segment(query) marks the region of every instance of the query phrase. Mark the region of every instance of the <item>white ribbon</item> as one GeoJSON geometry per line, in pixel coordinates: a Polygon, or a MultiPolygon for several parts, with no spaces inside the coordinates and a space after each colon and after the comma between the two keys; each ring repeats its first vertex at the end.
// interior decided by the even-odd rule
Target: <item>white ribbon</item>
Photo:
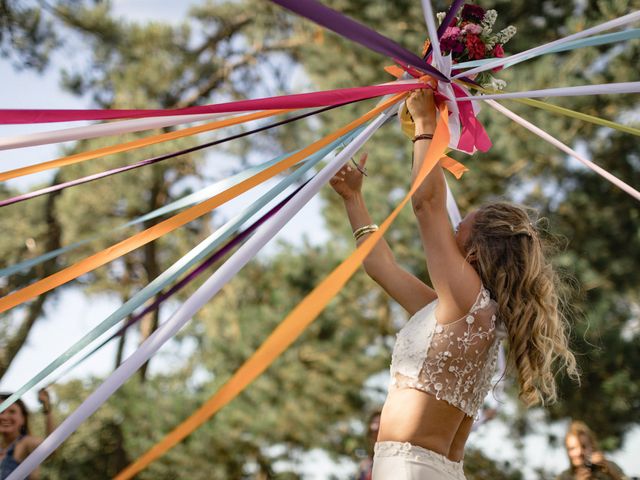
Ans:
{"type": "Polygon", "coordinates": [[[640,192],[602,168],[592,162],[576,152],[572,149],[552,136],[493,100],[487,100],[487,104],[537,135],[579,161],[592,170],[600,175],[607,180],[638,200],[640,200],[640,192]]]}
{"type": "Polygon", "coordinates": [[[619,27],[640,20],[640,10],[621,17],[571,35],[525,51],[518,54],[507,57],[500,58],[467,71],[459,73],[453,77],[455,79],[463,76],[467,76],[484,71],[492,69],[496,67],[502,66],[508,62],[510,63],[518,60],[521,58],[537,54],[538,52],[547,50],[548,48],[557,46],[607,30],[619,27]]]}

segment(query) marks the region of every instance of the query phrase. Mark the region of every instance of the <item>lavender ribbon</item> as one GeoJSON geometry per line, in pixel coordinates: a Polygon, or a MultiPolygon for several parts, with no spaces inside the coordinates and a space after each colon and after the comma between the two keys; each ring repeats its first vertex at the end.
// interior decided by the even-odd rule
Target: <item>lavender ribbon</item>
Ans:
{"type": "Polygon", "coordinates": [[[393,59],[427,72],[441,81],[450,82],[442,73],[419,57],[390,39],[380,34],[366,26],[314,0],[270,0],[273,2],[328,29],[333,31],[344,37],[354,41],[372,50],[387,56],[393,59]]]}
{"type": "Polygon", "coordinates": [[[116,338],[123,335],[130,327],[138,322],[146,315],[151,312],[156,310],[162,303],[173,295],[181,290],[188,284],[202,274],[208,268],[229,253],[251,235],[255,230],[272,217],[304,187],[309,182],[307,181],[298,188],[243,231],[239,233],[226,244],[211,255],[196,268],[168,290],[160,295],[149,305],[139,313],[133,316],[117,331],[73,364],[53,380],[48,381],[49,385],[57,383],[61,377],[62,378],[101,349],[110,342],[116,338]]]}

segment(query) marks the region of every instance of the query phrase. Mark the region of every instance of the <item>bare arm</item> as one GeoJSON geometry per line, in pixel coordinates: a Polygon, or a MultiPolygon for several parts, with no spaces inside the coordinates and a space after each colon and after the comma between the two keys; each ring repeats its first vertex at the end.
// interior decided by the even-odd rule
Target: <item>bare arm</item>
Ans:
{"type": "MultiPolygon", "coordinates": [[[[436,165],[412,197],[412,204],[418,223],[430,277],[440,302],[439,321],[446,323],[456,320],[467,313],[477,298],[481,283],[479,276],[467,261],[458,247],[448,217],[446,207],[446,185],[441,165],[436,165]]],[[[416,135],[433,134],[436,126],[435,107],[431,90],[420,90],[412,93],[407,101],[407,105],[416,125],[416,135]]],[[[425,139],[414,141],[414,163],[411,177],[415,179],[432,141],[425,139]]]]}
{"type": "MultiPolygon", "coordinates": [[[[366,272],[377,283],[411,315],[436,298],[435,291],[417,278],[398,265],[392,252],[386,240],[382,238],[372,250],[363,263],[366,272]]],[[[358,170],[350,166],[345,166],[333,177],[330,183],[334,189],[343,199],[346,211],[353,231],[363,226],[373,224],[372,219],[367,209],[361,192],[362,176],[358,170]]],[[[365,153],[360,161],[360,165],[363,169],[367,158],[365,153]]],[[[365,235],[358,240],[357,244],[363,243],[369,235],[365,235]]]]}
{"type": "Polygon", "coordinates": [[[45,436],[49,436],[55,428],[55,424],[50,403],[50,398],[49,394],[46,389],[42,388],[38,393],[38,399],[42,405],[43,413],[45,417],[45,436]]]}

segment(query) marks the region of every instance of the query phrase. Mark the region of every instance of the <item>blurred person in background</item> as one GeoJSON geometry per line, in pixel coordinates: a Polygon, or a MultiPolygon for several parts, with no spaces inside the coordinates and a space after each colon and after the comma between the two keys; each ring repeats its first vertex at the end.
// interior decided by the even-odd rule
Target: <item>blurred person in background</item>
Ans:
{"type": "MultiPolygon", "coordinates": [[[[29,423],[29,411],[22,400],[18,400],[0,413],[0,480],[7,478],[30,453],[37,448],[44,439],[30,434],[29,423]]],[[[47,437],[55,428],[51,409],[49,393],[42,388],[38,393],[38,399],[42,407],[42,411],[45,418],[45,433],[47,437]]],[[[11,394],[3,393],[0,397],[0,401],[6,400],[11,394]]],[[[37,469],[29,478],[34,479],[39,478],[37,469]]]]}
{"type": "Polygon", "coordinates": [[[594,433],[584,422],[578,421],[572,421],[565,437],[565,444],[570,463],[570,467],[556,478],[556,480],[624,480],[629,479],[624,474],[618,465],[611,461],[606,459],[604,455],[599,449],[597,439],[594,433]]]}

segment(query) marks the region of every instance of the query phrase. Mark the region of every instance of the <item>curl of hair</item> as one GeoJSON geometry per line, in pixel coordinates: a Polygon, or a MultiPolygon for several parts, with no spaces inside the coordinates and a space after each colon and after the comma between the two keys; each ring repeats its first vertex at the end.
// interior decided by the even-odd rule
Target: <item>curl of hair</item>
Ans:
{"type": "Polygon", "coordinates": [[[557,399],[555,373],[564,368],[571,378],[580,381],[575,358],[568,346],[568,323],[561,310],[560,288],[558,277],[547,257],[547,247],[524,207],[505,202],[495,202],[481,207],[476,214],[471,232],[465,246],[468,259],[480,276],[484,285],[498,304],[498,314],[506,326],[509,342],[508,365],[516,370],[520,387],[519,398],[528,406],[552,403],[557,399]]]}

